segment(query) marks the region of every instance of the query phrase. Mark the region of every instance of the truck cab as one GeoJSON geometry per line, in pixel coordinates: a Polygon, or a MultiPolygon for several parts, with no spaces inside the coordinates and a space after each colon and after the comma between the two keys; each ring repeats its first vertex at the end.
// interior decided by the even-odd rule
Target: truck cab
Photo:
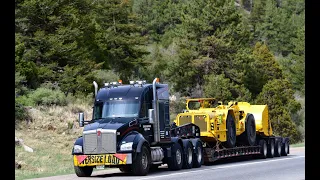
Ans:
{"type": "MultiPolygon", "coordinates": [[[[130,84],[124,85],[121,80],[116,82],[105,83],[103,87],[98,90],[98,85],[94,81],[95,91],[95,97],[93,107],[93,114],[91,120],[84,120],[84,114],[79,112],[79,123],[80,127],[84,127],[82,136],[76,139],[72,152],[74,164],[75,172],[77,176],[90,176],[92,172],[93,168],[118,167],[122,171],[127,172],[131,172],[137,175],[146,175],[152,165],[160,165],[164,163],[172,162],[171,154],[177,152],[172,150],[172,146],[178,141],[182,144],[182,140],[171,136],[171,132],[169,112],[169,93],[167,84],[160,84],[158,78],[155,78],[152,84],[147,84],[146,81],[130,81],[130,84]]],[[[180,163],[182,164],[183,153],[180,147],[180,163]]],[[[168,166],[175,168],[176,164],[172,163],[168,166]]]]}

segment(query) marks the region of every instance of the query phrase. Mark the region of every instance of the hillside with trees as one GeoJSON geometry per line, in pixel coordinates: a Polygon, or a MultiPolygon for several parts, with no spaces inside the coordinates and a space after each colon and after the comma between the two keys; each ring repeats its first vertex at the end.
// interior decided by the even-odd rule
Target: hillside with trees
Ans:
{"type": "Polygon", "coordinates": [[[173,0],[158,1],[154,0],[109,0],[101,1],[81,0],[73,1],[63,0],[59,1],[45,0],[16,0],[15,62],[16,68],[16,102],[17,120],[23,120],[23,106],[50,105],[65,105],[65,96],[85,96],[93,92],[92,80],[96,80],[100,84],[119,78],[126,82],[132,79],[141,79],[152,80],[155,76],[172,85],[171,94],[192,97],[215,97],[224,101],[241,100],[253,103],[265,103],[269,105],[271,112],[277,107],[286,113],[276,113],[272,119],[275,126],[280,126],[284,119],[289,118],[289,129],[296,133],[296,125],[300,125],[303,119],[294,119],[301,108],[294,95],[304,97],[304,64],[305,60],[304,47],[304,0],[256,0],[251,2],[247,1],[203,0],[199,1],[173,0]],[[279,97],[269,92],[273,89],[281,89],[288,92],[279,97]],[[279,121],[274,117],[279,117],[279,121]]]}
{"type": "MultiPolygon", "coordinates": [[[[77,102],[77,99],[89,99],[87,103],[92,103],[94,88],[91,82],[96,81],[100,86],[104,83],[120,79],[127,84],[131,80],[145,79],[149,82],[156,77],[170,85],[170,93],[177,97],[171,108],[176,112],[180,112],[183,107],[182,103],[186,97],[214,97],[225,102],[232,100],[248,101],[253,104],[268,104],[275,135],[290,136],[292,143],[304,141],[305,51],[305,0],[199,0],[195,1],[185,0],[37,0],[15,0],[15,100],[16,124],[32,121],[28,109],[40,106],[46,107],[59,106],[64,107],[77,102]]],[[[174,119],[174,114],[169,118],[174,119]]]]}

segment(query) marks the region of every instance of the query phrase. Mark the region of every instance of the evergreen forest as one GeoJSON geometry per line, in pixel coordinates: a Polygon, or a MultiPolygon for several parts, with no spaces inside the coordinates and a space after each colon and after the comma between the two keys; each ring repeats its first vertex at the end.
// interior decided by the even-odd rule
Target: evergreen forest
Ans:
{"type": "Polygon", "coordinates": [[[94,96],[94,87],[92,82],[96,81],[100,87],[106,82],[122,80],[125,85],[131,80],[145,80],[150,83],[155,77],[159,77],[162,83],[169,83],[170,93],[174,99],[171,105],[172,112],[179,113],[184,107],[186,97],[214,97],[226,103],[231,100],[246,101],[252,104],[267,104],[274,134],[282,136],[290,136],[291,143],[304,141],[305,53],[305,0],[299,0],[15,0],[15,122],[20,123],[28,119],[27,107],[44,106],[64,106],[70,103],[76,103],[75,99],[87,99],[91,104],[94,96]]]}

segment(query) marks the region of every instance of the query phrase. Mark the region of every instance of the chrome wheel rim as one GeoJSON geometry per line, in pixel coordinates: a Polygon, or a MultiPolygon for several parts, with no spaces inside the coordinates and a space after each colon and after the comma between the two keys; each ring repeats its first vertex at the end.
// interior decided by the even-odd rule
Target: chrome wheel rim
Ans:
{"type": "Polygon", "coordinates": [[[265,157],[267,153],[267,146],[265,142],[263,146],[264,146],[264,148],[263,150],[265,157]]]}
{"type": "Polygon", "coordinates": [[[199,146],[197,149],[198,154],[196,155],[198,155],[197,158],[197,159],[200,164],[202,158],[202,154],[201,149],[199,146]]]}
{"type": "Polygon", "coordinates": [[[192,162],[192,150],[190,147],[188,150],[188,163],[191,164],[192,162]]]}
{"type": "Polygon", "coordinates": [[[181,159],[182,161],[181,157],[181,153],[179,149],[178,149],[176,153],[176,159],[178,164],[181,164],[181,159]]]}
{"type": "Polygon", "coordinates": [[[143,169],[146,169],[148,164],[148,162],[147,155],[144,153],[143,153],[141,161],[142,161],[142,165],[143,169]]]}

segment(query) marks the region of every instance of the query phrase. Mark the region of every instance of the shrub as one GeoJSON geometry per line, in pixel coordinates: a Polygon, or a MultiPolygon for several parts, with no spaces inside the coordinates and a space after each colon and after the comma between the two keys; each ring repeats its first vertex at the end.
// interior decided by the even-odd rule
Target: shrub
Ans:
{"type": "Polygon", "coordinates": [[[22,95],[24,96],[20,96],[16,97],[16,102],[20,104],[20,105],[27,106],[35,106],[35,101],[34,103],[33,99],[30,98],[26,95],[22,95]]]}
{"type": "Polygon", "coordinates": [[[54,90],[43,87],[40,87],[33,92],[28,95],[29,98],[37,105],[60,105],[62,106],[67,105],[67,102],[65,94],[60,90],[54,90]]]}
{"type": "Polygon", "coordinates": [[[118,81],[120,78],[118,74],[113,72],[112,70],[98,70],[94,71],[95,75],[95,79],[99,85],[99,81],[101,83],[107,82],[111,82],[118,81]]]}
{"type": "Polygon", "coordinates": [[[20,101],[15,100],[15,122],[18,123],[16,122],[24,120],[28,118],[29,118],[29,116],[26,110],[22,104],[20,103],[18,102],[20,101]]]}
{"type": "Polygon", "coordinates": [[[68,94],[66,98],[67,102],[67,104],[79,104],[92,105],[94,101],[94,94],[93,92],[86,94],[79,92],[78,91],[75,95],[69,94],[68,94]]]}

